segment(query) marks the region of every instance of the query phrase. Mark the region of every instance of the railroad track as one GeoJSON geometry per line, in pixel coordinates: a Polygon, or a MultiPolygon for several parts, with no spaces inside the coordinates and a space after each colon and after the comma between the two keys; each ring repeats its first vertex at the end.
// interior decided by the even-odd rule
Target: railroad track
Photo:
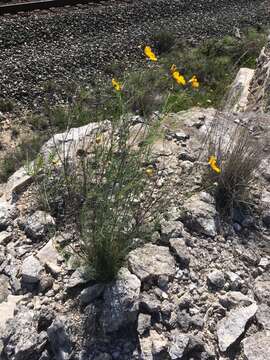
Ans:
{"type": "Polygon", "coordinates": [[[0,16],[4,15],[5,14],[15,14],[21,12],[28,12],[36,10],[48,9],[53,8],[68,6],[73,6],[79,4],[86,4],[93,3],[95,4],[105,2],[101,0],[41,0],[39,1],[33,1],[17,3],[12,3],[1,5],[0,6],[0,16]]]}

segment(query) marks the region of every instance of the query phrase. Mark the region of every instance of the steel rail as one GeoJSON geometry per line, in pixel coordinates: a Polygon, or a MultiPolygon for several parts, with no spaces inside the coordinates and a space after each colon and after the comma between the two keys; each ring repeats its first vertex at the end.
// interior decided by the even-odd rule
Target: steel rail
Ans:
{"type": "Polygon", "coordinates": [[[72,6],[80,4],[96,3],[100,3],[104,1],[98,0],[43,0],[41,1],[37,1],[25,2],[14,4],[8,4],[0,5],[0,16],[6,14],[15,14],[19,12],[27,12],[39,9],[39,10],[46,9],[61,7],[68,6],[66,5],[72,6]]]}

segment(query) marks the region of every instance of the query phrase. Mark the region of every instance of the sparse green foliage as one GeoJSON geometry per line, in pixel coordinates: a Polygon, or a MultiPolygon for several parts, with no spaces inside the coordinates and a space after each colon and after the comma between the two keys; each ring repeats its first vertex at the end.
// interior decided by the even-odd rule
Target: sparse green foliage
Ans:
{"type": "Polygon", "coordinates": [[[207,136],[208,148],[208,158],[214,155],[217,159],[217,164],[221,171],[218,175],[210,166],[205,175],[204,181],[206,186],[210,186],[215,196],[218,209],[220,213],[227,217],[232,218],[235,209],[242,211],[250,211],[252,206],[251,195],[250,190],[254,180],[254,174],[259,168],[262,158],[263,150],[263,142],[259,144],[258,139],[254,138],[249,130],[247,125],[239,125],[232,122],[225,118],[215,120],[210,132],[207,136]]]}

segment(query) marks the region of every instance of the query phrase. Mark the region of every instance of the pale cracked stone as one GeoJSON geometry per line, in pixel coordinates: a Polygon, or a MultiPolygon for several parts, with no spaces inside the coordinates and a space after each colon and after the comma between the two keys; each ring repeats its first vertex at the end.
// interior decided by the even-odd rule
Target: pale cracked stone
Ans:
{"type": "Polygon", "coordinates": [[[152,281],[153,279],[157,279],[161,277],[166,276],[170,278],[174,276],[176,269],[175,261],[173,257],[170,252],[169,248],[163,246],[159,246],[151,244],[147,244],[142,247],[134,250],[129,254],[128,259],[128,263],[130,271],[136,275],[142,282],[152,281]]]}
{"type": "Polygon", "coordinates": [[[43,268],[40,263],[38,259],[37,259],[32,255],[23,260],[21,271],[22,276],[22,280],[26,283],[35,283],[39,282],[40,278],[40,275],[43,268]]]}
{"type": "Polygon", "coordinates": [[[217,325],[217,332],[219,347],[222,352],[225,352],[231,345],[235,343],[244,332],[248,321],[252,319],[256,313],[258,308],[255,303],[247,307],[243,307],[238,309],[232,310],[228,313],[226,317],[219,321],[217,325]]]}
{"type": "Polygon", "coordinates": [[[7,321],[8,320],[14,317],[14,311],[18,302],[24,297],[20,295],[13,296],[15,295],[9,295],[7,299],[7,301],[2,302],[0,305],[0,327],[4,328],[5,325],[7,321]]]}
{"type": "Polygon", "coordinates": [[[182,219],[184,223],[190,230],[203,234],[207,236],[213,237],[217,235],[217,211],[216,211],[214,198],[206,192],[201,192],[190,197],[183,205],[183,214],[182,219]]]}
{"type": "Polygon", "coordinates": [[[254,289],[254,293],[257,300],[261,303],[267,303],[269,306],[270,304],[270,282],[269,278],[265,279],[261,277],[260,277],[256,279],[254,289]]]}
{"type": "Polygon", "coordinates": [[[141,357],[142,355],[142,360],[153,360],[160,356],[166,351],[167,347],[168,341],[164,336],[164,335],[160,334],[155,330],[150,330],[149,335],[149,336],[140,338],[140,345],[142,352],[141,357]]]}
{"type": "Polygon", "coordinates": [[[13,219],[15,218],[16,214],[16,210],[14,206],[9,204],[8,203],[4,201],[0,201],[0,231],[3,230],[4,230],[10,225],[11,225],[13,219]]]}
{"type": "Polygon", "coordinates": [[[26,234],[32,239],[36,240],[41,239],[45,236],[49,229],[54,227],[55,225],[55,221],[50,214],[47,213],[43,211],[36,211],[36,212],[29,216],[26,221],[24,225],[24,229],[26,234]]]}
{"type": "Polygon", "coordinates": [[[180,333],[174,335],[171,343],[168,350],[169,355],[171,360],[175,360],[182,359],[186,352],[189,342],[190,337],[186,334],[180,334],[180,333]]]}
{"type": "Polygon", "coordinates": [[[47,266],[53,274],[57,275],[61,272],[61,268],[59,265],[59,261],[63,261],[63,259],[60,255],[58,251],[56,249],[52,240],[50,240],[37,254],[37,258],[39,259],[42,264],[47,266]]]}
{"type": "Polygon", "coordinates": [[[248,360],[266,360],[270,359],[270,332],[268,331],[263,331],[255,334],[243,340],[243,345],[245,357],[248,360]]]}
{"type": "Polygon", "coordinates": [[[127,268],[122,268],[119,272],[118,277],[115,282],[114,282],[105,289],[103,297],[104,298],[100,322],[103,332],[106,334],[115,332],[130,325],[135,323],[137,320],[139,308],[139,298],[141,285],[141,281],[135,275],[130,273],[127,268]]]}

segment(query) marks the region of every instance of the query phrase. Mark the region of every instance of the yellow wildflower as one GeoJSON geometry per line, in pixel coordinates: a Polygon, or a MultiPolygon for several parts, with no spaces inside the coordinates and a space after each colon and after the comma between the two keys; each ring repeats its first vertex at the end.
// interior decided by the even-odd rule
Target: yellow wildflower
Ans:
{"type": "Polygon", "coordinates": [[[180,71],[174,70],[176,71],[172,72],[172,75],[173,79],[178,83],[176,84],[182,85],[186,85],[186,81],[184,77],[185,76],[183,76],[178,72],[180,71]]]}
{"type": "Polygon", "coordinates": [[[120,92],[122,89],[122,85],[117,81],[113,78],[112,81],[112,85],[117,92],[120,92]]]}
{"type": "Polygon", "coordinates": [[[199,86],[199,82],[196,76],[194,74],[191,79],[190,78],[189,83],[191,83],[191,86],[194,88],[198,88],[199,86]]]}
{"type": "Polygon", "coordinates": [[[217,173],[218,174],[222,173],[221,172],[221,170],[217,163],[217,157],[215,156],[211,156],[208,162],[208,163],[213,171],[217,173]]]}
{"type": "Polygon", "coordinates": [[[147,176],[152,177],[154,174],[154,168],[153,167],[150,167],[146,168],[145,172],[147,176]]]}
{"type": "Polygon", "coordinates": [[[153,52],[150,46],[145,46],[144,51],[145,56],[151,60],[152,61],[157,61],[157,57],[156,56],[153,52]]]}

